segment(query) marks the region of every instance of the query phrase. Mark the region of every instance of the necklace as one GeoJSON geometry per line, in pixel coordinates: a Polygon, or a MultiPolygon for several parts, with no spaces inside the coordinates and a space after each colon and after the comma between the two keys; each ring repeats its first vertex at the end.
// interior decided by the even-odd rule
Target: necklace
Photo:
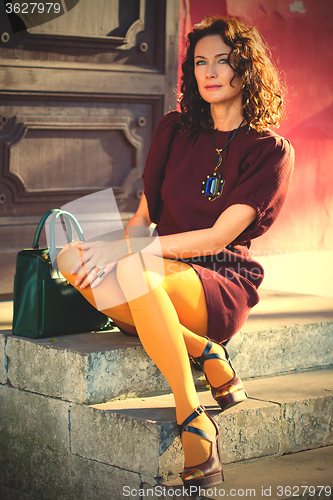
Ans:
{"type": "Polygon", "coordinates": [[[212,134],[210,134],[213,146],[216,152],[214,160],[214,164],[215,168],[213,172],[207,176],[202,182],[202,189],[201,193],[210,201],[214,201],[216,199],[221,196],[224,184],[225,184],[225,179],[222,178],[220,173],[216,170],[221,166],[223,158],[222,157],[222,153],[230,144],[233,139],[236,135],[244,121],[244,118],[239,126],[232,135],[227,144],[223,148],[219,149],[216,146],[212,134]]]}

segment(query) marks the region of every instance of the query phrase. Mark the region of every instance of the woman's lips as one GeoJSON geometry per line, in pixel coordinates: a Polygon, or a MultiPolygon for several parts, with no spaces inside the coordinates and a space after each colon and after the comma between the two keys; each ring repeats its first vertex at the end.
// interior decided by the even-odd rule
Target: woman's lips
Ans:
{"type": "Polygon", "coordinates": [[[208,90],[212,90],[221,88],[221,86],[219,85],[209,85],[204,87],[208,90]]]}

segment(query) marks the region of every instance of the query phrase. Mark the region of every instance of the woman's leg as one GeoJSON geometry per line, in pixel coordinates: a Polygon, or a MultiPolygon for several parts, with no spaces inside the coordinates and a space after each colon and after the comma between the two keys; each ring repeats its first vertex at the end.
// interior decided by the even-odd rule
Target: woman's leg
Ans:
{"type": "MultiPolygon", "coordinates": [[[[187,351],[191,356],[196,357],[201,355],[207,343],[206,339],[208,318],[204,291],[199,277],[192,267],[179,261],[164,259],[164,278],[161,284],[169,296],[176,310],[180,322],[187,351]]],[[[95,295],[99,304],[106,302],[102,312],[114,320],[116,324],[131,334],[137,334],[132,314],[123,292],[120,288],[114,271],[107,276],[99,286],[92,291],[90,287],[79,290],[92,305],[96,308],[95,295]]],[[[217,359],[205,361],[205,372],[210,383],[216,387],[221,385],[233,378],[233,372],[229,364],[217,359]]],[[[58,258],[58,264],[67,280],[73,285],[75,284],[75,275],[70,275],[70,270],[74,261],[79,258],[80,252],[75,242],[66,246],[58,258]]],[[[224,350],[214,343],[211,351],[224,356],[224,350]]],[[[159,258],[152,256],[147,256],[152,261],[159,258]]]]}
{"type": "MultiPolygon", "coordinates": [[[[164,278],[161,284],[169,296],[176,310],[180,322],[187,351],[191,356],[196,357],[201,355],[207,343],[205,336],[207,332],[208,317],[204,292],[200,279],[192,267],[179,261],[164,259],[164,278]]],[[[115,270],[107,276],[99,286],[92,291],[90,287],[79,290],[92,305],[96,308],[95,295],[99,304],[106,303],[101,311],[114,320],[116,324],[131,334],[137,334],[133,317],[125,296],[118,283],[115,270]]],[[[233,378],[233,372],[228,363],[217,359],[205,361],[205,372],[210,383],[216,387],[221,385],[233,378]]],[[[69,275],[73,262],[79,258],[80,252],[75,242],[66,246],[58,258],[58,264],[67,280],[75,287],[75,275],[69,275]]],[[[224,356],[224,350],[214,343],[211,351],[224,356]]],[[[151,262],[159,257],[149,256],[151,262]]]]}
{"type": "MultiPolygon", "coordinates": [[[[212,347],[209,353],[218,353],[223,359],[212,359],[206,360],[204,366],[205,374],[210,384],[214,387],[218,387],[231,380],[234,376],[234,372],[230,364],[225,359],[225,351],[221,346],[215,343],[212,343],[212,347]]],[[[195,358],[196,357],[201,356],[207,344],[207,339],[203,337],[199,337],[184,326],[182,326],[182,331],[187,350],[190,355],[195,358]]]]}
{"type": "MultiPolygon", "coordinates": [[[[114,273],[110,273],[94,291],[94,296],[90,287],[79,291],[94,305],[96,296],[99,303],[104,300],[106,306],[113,302],[118,305],[111,307],[105,307],[104,312],[117,322],[131,326],[135,325],[141,341],[148,354],[160,369],[169,383],[175,396],[178,423],[182,422],[199,404],[192,378],[187,352],[194,356],[201,354],[208,341],[201,337],[207,333],[207,309],[202,285],[195,271],[189,265],[176,261],[165,261],[165,276],[161,284],[140,296],[141,290],[147,290],[147,277],[154,281],[156,273],[148,271],[144,274],[138,253],[119,262],[117,271],[120,287],[114,273]],[[138,289],[136,299],[126,302],[126,296],[133,296],[133,286],[138,289]]],[[[186,432],[182,435],[187,467],[198,464],[206,459],[210,449],[210,443],[195,435],[186,432]]],[[[58,258],[59,267],[67,279],[74,285],[75,277],[69,274],[72,264],[81,254],[74,243],[64,250],[58,258]]],[[[211,423],[204,414],[194,420],[193,424],[212,434],[215,432],[211,423]]],[[[231,378],[232,374],[225,373],[229,365],[218,360],[208,361],[217,368],[219,362],[224,365],[216,371],[220,372],[218,385],[231,378]]],[[[154,268],[154,260],[160,262],[160,258],[145,255],[150,270],[154,268]]]]}
{"type": "MultiPolygon", "coordinates": [[[[177,423],[181,424],[200,404],[194,384],[187,351],[178,314],[167,292],[161,284],[156,284],[156,280],[161,281],[154,271],[155,260],[150,256],[139,254],[134,254],[118,262],[117,271],[118,282],[126,298],[141,342],[149,357],[153,360],[168,382],[174,395],[176,407],[177,423]]],[[[189,467],[198,465],[204,462],[210,457],[211,443],[199,436],[184,431],[182,440],[185,456],[185,466],[189,467]]],[[[214,436],[216,430],[206,414],[202,414],[193,421],[192,425],[214,436]]],[[[207,313],[205,305],[201,311],[198,306],[198,314],[204,317],[207,313]]]]}

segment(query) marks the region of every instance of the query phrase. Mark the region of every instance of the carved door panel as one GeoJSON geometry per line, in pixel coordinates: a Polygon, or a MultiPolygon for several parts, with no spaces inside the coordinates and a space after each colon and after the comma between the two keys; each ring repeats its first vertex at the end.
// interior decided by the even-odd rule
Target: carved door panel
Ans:
{"type": "MultiPolygon", "coordinates": [[[[11,294],[16,252],[31,245],[37,221],[47,210],[96,191],[112,187],[120,210],[125,220],[137,208],[142,190],[141,174],[154,130],[162,114],[175,107],[175,89],[177,76],[177,52],[178,0],[62,0],[59,4],[59,14],[47,17],[46,10],[37,17],[23,9],[24,2],[5,2],[0,8],[10,10],[10,3],[17,12],[0,12],[0,270],[0,294],[11,294]]],[[[47,5],[57,5],[51,2],[38,2],[47,5]]]]}

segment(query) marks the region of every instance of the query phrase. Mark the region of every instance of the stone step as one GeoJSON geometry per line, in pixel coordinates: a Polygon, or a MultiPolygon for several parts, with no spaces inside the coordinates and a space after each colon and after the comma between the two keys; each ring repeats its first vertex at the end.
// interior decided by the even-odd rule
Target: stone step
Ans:
{"type": "MultiPolygon", "coordinates": [[[[333,444],[332,416],[333,412],[333,368],[251,380],[244,384],[249,397],[247,401],[221,414],[209,391],[198,392],[200,401],[214,418],[219,428],[224,463],[232,463],[267,456],[275,456],[333,444]]],[[[148,475],[167,477],[179,473],[183,468],[181,446],[175,419],[174,399],[172,395],[108,402],[79,408],[79,414],[73,414],[73,429],[83,429],[76,436],[71,448],[79,455],[86,456],[88,450],[92,459],[127,468],[125,461],[133,462],[133,456],[137,457],[137,470],[148,475]],[[119,425],[121,432],[116,432],[112,458],[104,437],[110,428],[116,429],[119,425]],[[104,419],[104,430],[99,439],[94,431],[93,421],[104,419]],[[137,449],[126,455],[127,443],[132,443],[137,449]],[[151,458],[142,462],[142,456],[151,458]],[[146,444],[143,450],[143,438],[146,444]]],[[[110,436],[111,444],[114,437],[110,436]]]]}
{"type": "MultiPolygon", "coordinates": [[[[3,330],[0,334],[0,384],[7,383],[16,388],[62,399],[68,401],[87,404],[103,402],[115,398],[152,396],[171,392],[169,386],[155,365],[146,354],[137,337],[125,336],[116,330],[101,333],[58,336],[57,338],[36,340],[12,335],[10,330],[3,330]]],[[[253,310],[242,330],[242,341],[239,352],[234,359],[234,365],[239,375],[245,379],[333,365],[333,299],[298,295],[279,292],[262,292],[262,300],[253,310]]],[[[205,383],[201,373],[193,372],[198,387],[205,383]]]]}
{"type": "MultiPolygon", "coordinates": [[[[214,500],[225,500],[225,497],[261,499],[274,499],[286,500],[292,498],[302,498],[302,500],[333,500],[333,445],[317,449],[305,451],[273,458],[267,458],[259,460],[242,462],[225,467],[226,482],[216,487],[205,490],[201,498],[206,498],[214,500]]],[[[169,491],[174,493],[173,500],[182,487],[182,481],[168,482],[168,489],[161,496],[161,500],[167,500],[169,491]]]]}
{"type": "MultiPolygon", "coordinates": [[[[183,456],[175,419],[173,395],[167,395],[108,402],[95,405],[80,405],[20,390],[7,386],[0,386],[1,405],[0,410],[0,484],[10,489],[22,491],[36,498],[51,500],[79,498],[83,500],[109,499],[116,500],[124,498],[123,486],[136,489],[153,486],[161,482],[172,484],[178,478],[183,466],[183,456]]],[[[250,463],[264,457],[269,459],[333,444],[332,416],[333,412],[333,368],[250,380],[245,383],[250,399],[221,414],[208,391],[199,393],[199,399],[219,426],[223,461],[226,465],[226,488],[236,484],[236,476],[228,466],[250,463]]],[[[270,485],[267,477],[261,481],[263,485],[270,485]]],[[[238,486],[246,485],[243,480],[238,486]]]]}
{"type": "MultiPolygon", "coordinates": [[[[291,500],[289,498],[300,498],[304,500],[333,500],[333,445],[305,451],[273,458],[267,458],[235,464],[231,466],[225,465],[226,481],[220,485],[210,489],[193,491],[192,500],[206,499],[217,500],[223,500],[227,497],[238,498],[291,500]]],[[[94,483],[90,476],[81,477],[81,486],[74,480],[69,488],[63,493],[62,500],[71,500],[80,498],[80,500],[115,500],[127,498],[134,500],[149,498],[151,500],[170,500],[189,499],[190,497],[183,493],[181,480],[170,482],[166,485],[158,485],[154,492],[150,487],[141,483],[128,494],[130,485],[118,483],[114,485],[110,479],[103,484],[97,479],[94,483]],[[144,494],[140,494],[140,488],[144,494]]],[[[0,484],[0,500],[50,500],[59,498],[50,492],[50,485],[45,487],[40,496],[31,495],[0,484]]]]}

